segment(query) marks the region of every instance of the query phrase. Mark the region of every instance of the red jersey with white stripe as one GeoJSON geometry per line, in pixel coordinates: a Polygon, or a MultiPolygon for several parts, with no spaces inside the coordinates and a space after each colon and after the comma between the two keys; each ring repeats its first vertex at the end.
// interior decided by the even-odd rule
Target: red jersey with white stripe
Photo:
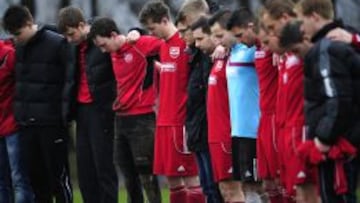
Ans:
{"type": "Polygon", "coordinates": [[[285,53],[281,58],[279,64],[279,82],[277,102],[276,109],[276,115],[278,123],[283,127],[287,126],[300,125],[304,122],[304,86],[303,81],[304,77],[303,72],[303,62],[298,57],[291,53],[285,53]]]}
{"type": "Polygon", "coordinates": [[[230,118],[229,107],[228,95],[226,75],[226,59],[222,60],[221,59],[215,61],[210,73],[208,81],[207,104],[208,128],[208,139],[209,143],[230,142],[231,140],[230,118]]]}
{"type": "Polygon", "coordinates": [[[189,59],[189,55],[185,52],[186,44],[184,40],[180,38],[178,31],[173,36],[164,43],[162,45],[160,49],[160,60],[161,64],[158,84],[159,86],[159,106],[158,111],[157,126],[180,126],[184,125],[186,116],[187,86],[189,77],[189,71],[190,69],[188,63],[189,59]]]}
{"type": "Polygon", "coordinates": [[[111,54],[113,68],[117,84],[117,96],[112,108],[120,115],[137,115],[152,112],[155,101],[155,92],[153,86],[143,89],[143,83],[146,75],[147,67],[147,62],[146,57],[157,54],[163,41],[151,36],[141,36],[137,42],[133,45],[126,42],[118,51],[111,54]]]}
{"type": "Polygon", "coordinates": [[[275,113],[276,99],[277,95],[278,77],[278,71],[276,66],[273,60],[273,54],[272,52],[259,49],[255,53],[255,65],[258,76],[259,81],[260,99],[260,109],[262,113],[275,113]]]}

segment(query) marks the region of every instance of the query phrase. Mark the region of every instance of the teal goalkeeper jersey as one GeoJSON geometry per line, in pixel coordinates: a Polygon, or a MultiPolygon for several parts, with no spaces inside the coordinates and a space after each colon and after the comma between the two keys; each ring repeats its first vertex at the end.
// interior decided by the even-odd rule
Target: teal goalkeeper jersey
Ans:
{"type": "Polygon", "coordinates": [[[259,92],[258,79],[254,64],[256,46],[250,47],[240,43],[233,46],[231,51],[229,60],[226,69],[226,73],[228,88],[231,126],[231,133],[232,137],[256,138],[260,115],[259,104],[259,92]]]}

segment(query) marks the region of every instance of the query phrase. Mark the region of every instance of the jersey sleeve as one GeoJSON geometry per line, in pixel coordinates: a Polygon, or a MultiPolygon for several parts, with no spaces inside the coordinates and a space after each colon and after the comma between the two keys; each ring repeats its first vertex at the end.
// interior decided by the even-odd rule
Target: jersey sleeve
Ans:
{"type": "Polygon", "coordinates": [[[151,56],[156,55],[159,53],[161,45],[162,45],[163,41],[164,40],[151,36],[142,36],[140,40],[139,41],[138,48],[143,52],[145,56],[151,56]]]}

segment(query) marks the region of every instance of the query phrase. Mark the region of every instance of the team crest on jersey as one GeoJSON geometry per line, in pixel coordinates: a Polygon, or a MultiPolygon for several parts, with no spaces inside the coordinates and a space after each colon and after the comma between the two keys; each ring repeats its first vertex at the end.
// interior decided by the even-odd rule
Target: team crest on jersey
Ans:
{"type": "Polygon", "coordinates": [[[129,63],[132,62],[133,58],[133,55],[130,53],[126,53],[124,57],[125,62],[129,63]]]}
{"type": "Polygon", "coordinates": [[[286,64],[286,69],[288,69],[294,66],[296,66],[300,64],[300,60],[297,56],[293,55],[291,55],[286,59],[286,63],[285,66],[286,64]]]}
{"type": "Polygon", "coordinates": [[[284,73],[283,76],[283,84],[287,84],[288,80],[288,73],[284,73]]]}
{"type": "Polygon", "coordinates": [[[169,54],[171,58],[175,59],[179,57],[180,53],[180,47],[170,47],[169,50],[169,54]]]}
{"type": "Polygon", "coordinates": [[[216,85],[217,83],[217,77],[215,76],[210,76],[208,80],[208,84],[211,85],[216,85]]]}
{"type": "Polygon", "coordinates": [[[260,59],[265,57],[266,55],[265,51],[261,50],[257,51],[255,53],[255,59],[260,59]]]}
{"type": "Polygon", "coordinates": [[[220,60],[218,61],[217,62],[215,66],[215,70],[217,71],[220,71],[223,67],[224,63],[225,62],[220,60]]]}

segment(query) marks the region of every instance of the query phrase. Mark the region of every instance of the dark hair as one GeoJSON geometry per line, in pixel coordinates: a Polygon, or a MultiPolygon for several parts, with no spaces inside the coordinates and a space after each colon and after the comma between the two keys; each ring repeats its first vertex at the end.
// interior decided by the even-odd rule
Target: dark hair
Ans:
{"type": "Polygon", "coordinates": [[[147,3],[146,3],[142,9],[141,10],[139,15],[139,19],[142,24],[146,24],[148,20],[152,20],[155,23],[160,23],[163,18],[165,17],[169,19],[170,19],[170,10],[168,6],[164,3],[161,1],[151,1],[147,3]]]}
{"type": "Polygon", "coordinates": [[[58,19],[58,28],[61,33],[67,32],[66,31],[69,26],[70,27],[74,28],[78,27],[80,22],[85,22],[85,19],[81,10],[81,9],[74,7],[64,7],[66,8],[62,8],[59,12],[58,19]]]}
{"type": "Polygon", "coordinates": [[[290,47],[290,46],[295,44],[300,43],[303,41],[304,34],[301,30],[302,21],[293,21],[288,23],[284,26],[279,38],[279,43],[280,47],[285,48],[285,49],[290,47]]]}
{"type": "Polygon", "coordinates": [[[227,9],[222,9],[224,10],[220,10],[213,15],[209,20],[208,22],[210,26],[212,26],[216,23],[220,23],[219,24],[222,28],[226,29],[228,21],[229,20],[231,15],[231,11],[227,9]]]}
{"type": "Polygon", "coordinates": [[[33,18],[28,8],[24,6],[18,5],[12,5],[14,6],[10,6],[5,12],[5,13],[3,17],[3,26],[5,30],[11,33],[13,33],[22,28],[29,22],[33,23],[33,18]]]}
{"type": "Polygon", "coordinates": [[[268,0],[265,4],[264,9],[265,7],[265,12],[263,13],[267,13],[274,19],[279,19],[284,15],[282,14],[287,14],[290,16],[295,17],[297,16],[294,10],[295,5],[292,1],[288,0],[268,0]]]}
{"type": "Polygon", "coordinates": [[[101,18],[96,18],[93,22],[91,26],[89,35],[87,36],[91,39],[93,39],[97,36],[106,37],[110,37],[112,32],[114,32],[118,34],[120,34],[120,32],[114,20],[111,19],[106,17],[99,17],[101,18]]]}
{"type": "Polygon", "coordinates": [[[208,22],[208,18],[204,16],[201,16],[199,19],[190,26],[190,29],[193,31],[199,28],[201,28],[203,32],[207,34],[211,34],[211,32],[210,27],[208,22]]]}
{"type": "Polygon", "coordinates": [[[227,24],[227,29],[230,30],[234,27],[238,27],[243,28],[248,26],[250,22],[251,23],[256,24],[256,19],[252,12],[247,8],[244,7],[233,11],[227,24]]]}

